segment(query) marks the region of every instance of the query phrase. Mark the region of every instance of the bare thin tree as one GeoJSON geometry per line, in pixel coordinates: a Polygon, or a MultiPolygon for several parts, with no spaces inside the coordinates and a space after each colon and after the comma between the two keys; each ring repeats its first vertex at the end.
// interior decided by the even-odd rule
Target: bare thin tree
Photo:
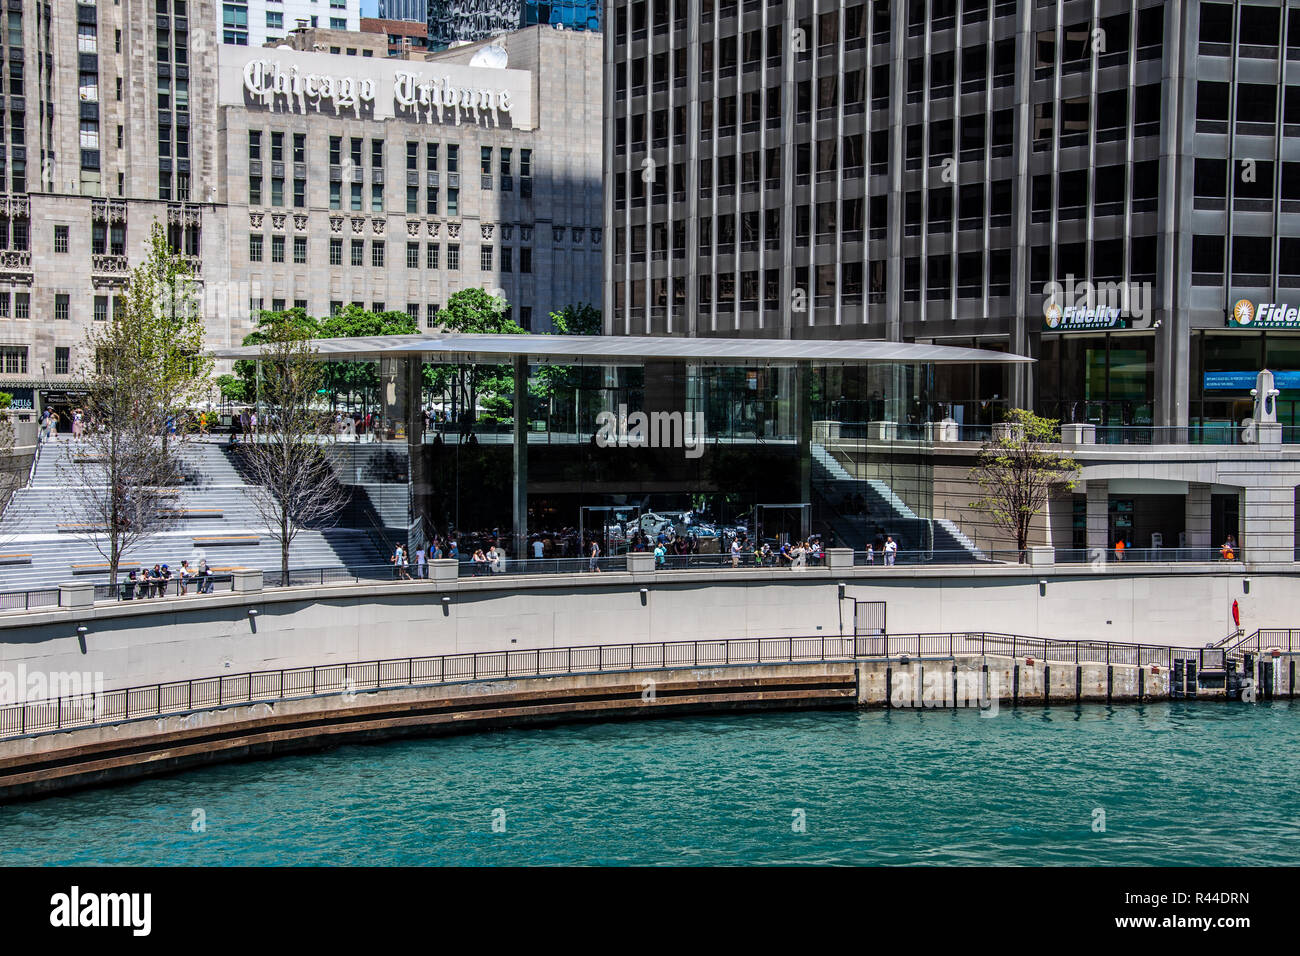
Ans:
{"type": "Polygon", "coordinates": [[[148,535],[160,529],[167,490],[178,481],[177,461],[160,440],[165,418],[155,392],[149,362],[142,354],[129,321],[114,317],[107,325],[88,331],[84,379],[88,391],[86,402],[89,426],[72,452],[66,470],[73,513],[78,517],[76,536],[92,545],[107,560],[110,585],[115,585],[123,558],[148,535]]]}
{"type": "Polygon", "coordinates": [[[259,418],[258,436],[237,448],[245,478],[250,482],[249,497],[267,527],[268,533],[280,543],[282,578],[287,584],[291,543],[302,529],[329,525],[349,499],[323,450],[324,416],[312,407],[325,376],[309,333],[287,321],[271,320],[260,347],[262,414],[259,418]]]}

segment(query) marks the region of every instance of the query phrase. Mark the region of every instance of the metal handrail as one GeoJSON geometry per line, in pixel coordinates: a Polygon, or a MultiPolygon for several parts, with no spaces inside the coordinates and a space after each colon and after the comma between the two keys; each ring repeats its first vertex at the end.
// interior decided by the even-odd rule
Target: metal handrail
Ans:
{"type": "Polygon", "coordinates": [[[988,632],[853,636],[810,636],[599,645],[493,651],[392,659],[264,671],[153,684],[0,706],[0,738],[23,736],[242,704],[395,688],[518,678],[699,667],[917,658],[948,659],[958,654],[1021,657],[1051,662],[1171,666],[1176,653],[1194,657],[1204,653],[1198,649],[1112,642],[1072,642],[988,632]]]}

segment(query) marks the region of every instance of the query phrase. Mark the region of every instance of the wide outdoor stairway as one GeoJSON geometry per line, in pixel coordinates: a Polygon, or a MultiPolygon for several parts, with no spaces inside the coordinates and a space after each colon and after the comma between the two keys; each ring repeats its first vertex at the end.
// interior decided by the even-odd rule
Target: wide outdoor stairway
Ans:
{"type": "Polygon", "coordinates": [[[916,553],[940,552],[949,558],[982,560],[986,557],[953,522],[947,519],[926,519],[919,516],[883,480],[856,478],[824,446],[814,443],[812,447],[812,482],[814,494],[821,499],[822,513],[830,516],[831,544],[863,551],[878,531],[894,538],[902,551],[916,553]],[[855,496],[862,502],[864,510],[857,513],[845,510],[844,502],[855,496]]]}
{"type": "MultiPolygon", "coordinates": [[[[220,443],[192,440],[178,446],[184,480],[166,491],[161,528],[130,550],[122,568],[166,562],[173,570],[186,558],[194,567],[204,556],[214,568],[248,567],[269,570],[280,568],[280,543],[266,533],[266,525],[249,496],[249,490],[220,443]]],[[[0,592],[45,587],[72,580],[101,582],[107,579],[107,561],[81,526],[89,523],[78,499],[87,482],[102,481],[102,473],[75,442],[62,440],[40,448],[30,485],[16,492],[0,523],[0,592]]],[[[291,545],[290,565],[294,568],[376,565],[386,560],[367,533],[352,526],[300,531],[291,545]]]]}

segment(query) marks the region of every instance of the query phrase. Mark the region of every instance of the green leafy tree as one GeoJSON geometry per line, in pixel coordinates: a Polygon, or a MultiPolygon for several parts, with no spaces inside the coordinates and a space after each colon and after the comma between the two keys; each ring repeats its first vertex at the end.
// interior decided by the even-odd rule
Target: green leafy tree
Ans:
{"type": "Polygon", "coordinates": [[[971,476],[980,487],[981,497],[969,507],[987,514],[994,524],[1015,537],[1017,549],[1022,552],[1027,548],[1032,520],[1043,511],[1052,495],[1071,491],[1079,478],[1079,466],[1072,457],[1062,454],[1053,446],[1060,441],[1059,421],[1040,417],[1027,410],[1013,408],[1007,412],[1008,433],[983,444],[971,476]]]}
{"type": "MultiPolygon", "coordinates": [[[[156,219],[151,225],[145,260],[133,270],[125,294],[125,316],[138,344],[135,355],[150,382],[150,395],[159,405],[164,420],[175,416],[202,396],[209,382],[214,361],[204,351],[205,328],[202,314],[200,290],[188,261],[172,247],[162,226],[156,219]]],[[[165,426],[162,431],[163,448],[167,448],[168,436],[165,426]]]]}
{"type": "MultiPolygon", "coordinates": [[[[571,415],[580,416],[581,395],[586,394],[596,401],[604,400],[598,391],[603,370],[596,367],[545,365],[536,368],[531,385],[532,395],[547,406],[546,417],[555,425],[567,419],[571,415]]],[[[603,330],[601,311],[590,304],[569,305],[549,315],[556,335],[600,335],[603,330]]],[[[576,431],[579,423],[576,419],[571,426],[576,431]]]]}
{"type": "MultiPolygon", "coordinates": [[[[500,421],[508,420],[508,415],[503,414],[513,407],[514,371],[510,365],[474,366],[428,366],[425,381],[435,392],[450,394],[452,405],[461,409],[459,419],[465,427],[473,424],[480,398],[492,400],[483,403],[491,418],[500,421]]],[[[439,325],[447,332],[504,335],[527,334],[510,316],[508,302],[480,288],[469,288],[454,293],[437,316],[439,325]]]]}
{"type": "Polygon", "coordinates": [[[246,401],[246,389],[244,380],[238,376],[228,373],[217,377],[216,384],[219,391],[225,401],[240,403],[246,401]]]}

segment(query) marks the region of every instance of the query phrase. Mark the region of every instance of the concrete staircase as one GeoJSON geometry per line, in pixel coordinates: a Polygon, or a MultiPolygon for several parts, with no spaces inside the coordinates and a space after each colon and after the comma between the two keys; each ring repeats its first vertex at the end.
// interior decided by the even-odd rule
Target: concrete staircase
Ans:
{"type": "MultiPolygon", "coordinates": [[[[279,570],[280,544],[266,533],[266,524],[249,497],[249,487],[239,474],[222,443],[191,440],[177,447],[184,481],[169,490],[166,510],[177,514],[164,519],[158,531],[142,540],[128,555],[123,567],[166,563],[174,570],[183,558],[195,566],[204,557],[214,567],[244,567],[279,570]]],[[[91,462],[80,468],[75,458],[85,452],[73,442],[63,440],[40,447],[30,486],[18,490],[0,522],[0,591],[51,587],[66,581],[107,581],[106,561],[93,540],[63,526],[86,522],[75,501],[84,480],[103,477],[91,462]]],[[[344,526],[301,530],[291,544],[290,568],[381,565],[387,560],[364,529],[344,526]]]]}

